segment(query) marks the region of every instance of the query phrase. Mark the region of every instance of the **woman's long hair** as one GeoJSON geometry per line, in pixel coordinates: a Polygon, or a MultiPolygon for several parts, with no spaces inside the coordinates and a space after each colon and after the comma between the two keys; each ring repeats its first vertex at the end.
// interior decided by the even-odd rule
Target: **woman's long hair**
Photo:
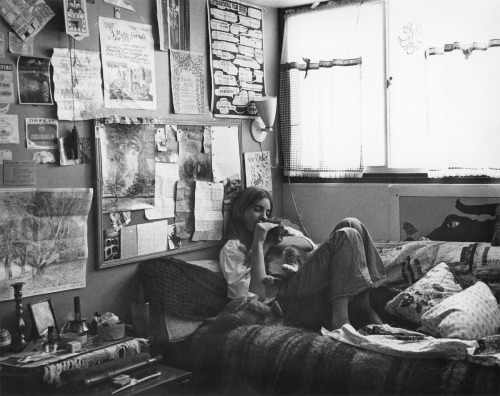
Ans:
{"type": "Polygon", "coordinates": [[[273,208],[273,202],[271,194],[267,190],[256,187],[249,187],[240,192],[234,203],[229,219],[228,219],[225,237],[223,241],[224,245],[229,239],[237,239],[241,242],[248,248],[250,248],[253,241],[253,232],[250,232],[246,227],[244,219],[244,214],[246,210],[252,207],[264,198],[269,199],[271,212],[273,208]]]}

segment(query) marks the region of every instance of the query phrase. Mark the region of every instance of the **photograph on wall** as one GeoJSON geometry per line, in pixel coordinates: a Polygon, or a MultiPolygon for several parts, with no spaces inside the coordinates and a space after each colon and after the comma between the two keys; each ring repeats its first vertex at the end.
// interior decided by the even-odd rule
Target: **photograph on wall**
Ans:
{"type": "Polygon", "coordinates": [[[100,17],[99,22],[104,88],[104,99],[106,108],[140,109],[155,110],[157,105],[154,54],[154,43],[151,26],[122,20],[100,17]]]}
{"type": "Polygon", "coordinates": [[[0,189],[0,247],[2,267],[0,274],[0,301],[13,300],[12,283],[24,282],[23,293],[25,297],[86,287],[86,269],[88,254],[87,232],[88,228],[87,221],[94,190],[82,188],[54,189],[18,188],[14,189],[0,189]]]}
{"type": "Polygon", "coordinates": [[[174,109],[174,113],[187,114],[204,114],[205,110],[205,92],[204,88],[205,84],[204,73],[204,58],[203,54],[178,50],[170,50],[171,80],[171,86],[174,109]]]}
{"type": "Polygon", "coordinates": [[[103,212],[107,213],[152,208],[154,204],[155,180],[155,157],[154,124],[122,124],[114,123],[100,126],[100,139],[103,185],[103,212]]]}
{"type": "Polygon", "coordinates": [[[261,188],[271,192],[272,188],[271,168],[270,161],[270,151],[263,151],[261,152],[250,152],[244,153],[245,165],[246,187],[253,186],[261,188]]]}
{"type": "Polygon", "coordinates": [[[219,0],[207,0],[208,6],[208,19],[212,84],[212,112],[215,117],[255,118],[257,112],[253,100],[265,95],[263,32],[263,9],[237,1],[219,0]]]}
{"type": "Polygon", "coordinates": [[[26,130],[26,140],[28,149],[57,149],[58,129],[58,120],[47,118],[25,118],[26,130]]]}
{"type": "Polygon", "coordinates": [[[43,58],[23,56],[19,56],[17,63],[19,103],[22,104],[47,105],[52,105],[53,103],[51,88],[50,73],[50,58],[43,58]]]}
{"type": "Polygon", "coordinates": [[[72,37],[76,40],[81,40],[90,35],[87,17],[86,0],[64,0],[64,5],[65,23],[66,33],[72,37]]]}
{"type": "Polygon", "coordinates": [[[500,203],[500,198],[452,197],[403,196],[399,197],[400,218],[400,240],[410,241],[425,237],[431,240],[467,242],[491,242],[494,233],[495,213],[496,208],[500,203]]]}
{"type": "Polygon", "coordinates": [[[55,14],[54,13],[44,0],[2,0],[0,3],[0,14],[4,19],[12,28],[23,41],[25,41],[35,36],[47,23],[55,14]]]}

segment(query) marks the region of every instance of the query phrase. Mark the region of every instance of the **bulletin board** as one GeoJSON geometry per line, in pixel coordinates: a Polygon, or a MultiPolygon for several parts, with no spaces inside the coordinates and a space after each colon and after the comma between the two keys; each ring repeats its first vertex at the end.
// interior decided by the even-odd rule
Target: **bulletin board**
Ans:
{"type": "MultiPolygon", "coordinates": [[[[240,189],[243,184],[241,136],[241,123],[201,122],[155,119],[129,121],[102,119],[95,120],[96,182],[95,186],[96,200],[97,246],[97,268],[102,269],[135,262],[219,246],[221,238],[214,240],[198,240],[178,227],[178,200],[176,199],[175,216],[152,218],[148,215],[156,210],[158,194],[158,178],[151,171],[151,163],[177,167],[178,179],[175,183],[174,189],[177,194],[180,181],[204,181],[217,187],[220,191],[223,185],[224,197],[220,210],[227,217],[227,204],[236,190],[240,189]],[[172,131],[179,131],[184,136],[183,140],[190,140],[198,131],[209,131],[210,139],[204,138],[201,151],[210,157],[210,169],[201,161],[194,160],[194,165],[182,160],[187,154],[178,148],[177,157],[172,147],[172,131]],[[222,171],[217,167],[216,150],[212,151],[212,140],[217,136],[215,132],[229,133],[234,146],[237,146],[232,170],[222,171]],[[110,171],[106,167],[113,163],[114,184],[121,193],[110,187],[110,171]],[[158,132],[164,133],[165,141],[158,138],[158,132]],[[194,168],[194,172],[186,175],[186,168],[194,168]],[[124,161],[128,164],[126,169],[120,165],[120,161],[124,161]],[[144,247],[144,241],[151,246],[152,250],[144,247]],[[129,175],[132,167],[136,177],[129,175]],[[169,146],[165,148],[159,148],[159,144],[169,146]],[[150,136],[154,136],[153,144],[150,136]]],[[[228,146],[225,141],[221,144],[228,146]]]]}

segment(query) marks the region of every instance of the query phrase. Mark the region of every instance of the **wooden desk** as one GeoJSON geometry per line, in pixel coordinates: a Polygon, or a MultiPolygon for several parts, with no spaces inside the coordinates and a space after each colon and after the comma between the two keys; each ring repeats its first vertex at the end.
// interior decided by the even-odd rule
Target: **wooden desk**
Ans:
{"type": "MultiPolygon", "coordinates": [[[[123,390],[112,396],[148,395],[146,396],[161,395],[189,394],[189,384],[191,376],[190,372],[181,370],[160,364],[157,367],[161,375],[157,377],[140,383],[132,387],[123,390]]],[[[108,381],[74,394],[80,396],[108,396],[119,388],[114,386],[108,381]]]]}
{"type": "MultiPolygon", "coordinates": [[[[114,396],[147,395],[147,396],[189,394],[191,373],[160,364],[156,366],[161,375],[133,386],[115,394],[114,396]]],[[[13,375],[7,375],[3,372],[0,379],[1,396],[28,395],[68,396],[68,390],[59,390],[48,386],[42,382],[40,372],[34,372],[16,373],[13,375]]],[[[112,392],[118,389],[108,379],[108,381],[78,392],[70,393],[76,396],[110,396],[112,392]]]]}

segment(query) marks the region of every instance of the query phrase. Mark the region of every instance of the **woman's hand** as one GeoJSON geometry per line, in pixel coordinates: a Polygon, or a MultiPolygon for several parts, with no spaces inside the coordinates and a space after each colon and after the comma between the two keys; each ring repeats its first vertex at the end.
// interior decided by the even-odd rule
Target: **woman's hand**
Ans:
{"type": "Polygon", "coordinates": [[[267,222],[260,222],[262,223],[258,223],[255,225],[254,234],[254,243],[264,243],[266,239],[268,231],[272,229],[278,226],[279,226],[279,224],[267,222]]]}

